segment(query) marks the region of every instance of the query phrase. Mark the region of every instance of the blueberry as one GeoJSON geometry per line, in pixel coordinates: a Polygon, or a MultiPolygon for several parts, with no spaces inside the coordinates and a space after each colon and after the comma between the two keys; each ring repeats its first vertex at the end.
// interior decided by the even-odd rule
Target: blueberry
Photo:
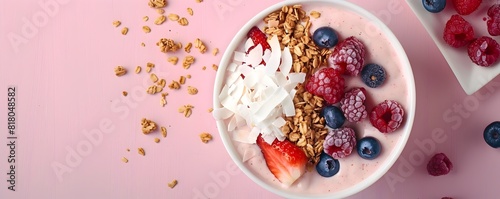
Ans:
{"type": "Polygon", "coordinates": [[[381,151],[381,145],[379,141],[376,138],[372,137],[365,137],[357,141],[357,151],[360,156],[364,159],[372,160],[379,156],[381,151]]]}
{"type": "Polygon", "coordinates": [[[320,159],[316,166],[316,171],[317,169],[318,174],[324,177],[329,177],[333,176],[338,173],[340,168],[340,164],[338,160],[333,158],[329,155],[323,152],[320,156],[320,159]]]}
{"type": "Polygon", "coordinates": [[[485,128],[483,136],[484,136],[484,139],[488,145],[494,148],[499,148],[500,146],[500,121],[496,121],[490,124],[485,128]]]}
{"type": "Polygon", "coordinates": [[[331,48],[337,44],[338,42],[338,36],[333,28],[326,26],[322,27],[321,27],[315,30],[313,34],[313,40],[316,45],[322,48],[331,48]]]}
{"type": "Polygon", "coordinates": [[[432,13],[436,13],[440,12],[445,8],[446,4],[446,0],[422,0],[422,3],[425,9],[430,12],[432,13]]]}
{"type": "Polygon", "coordinates": [[[363,68],[361,72],[361,77],[363,82],[369,87],[374,88],[378,87],[383,84],[386,78],[386,74],[384,68],[381,66],[377,64],[368,64],[363,67],[363,68]]]}
{"type": "Polygon", "coordinates": [[[327,125],[327,126],[333,129],[340,128],[344,123],[346,118],[340,108],[333,106],[329,105],[331,106],[326,106],[322,109],[321,114],[322,118],[323,116],[327,125]]]}

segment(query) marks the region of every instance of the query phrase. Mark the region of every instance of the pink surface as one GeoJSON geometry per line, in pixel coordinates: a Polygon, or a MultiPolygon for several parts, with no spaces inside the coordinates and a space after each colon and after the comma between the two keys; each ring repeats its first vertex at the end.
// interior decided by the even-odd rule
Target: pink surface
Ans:
{"type": "MultiPolygon", "coordinates": [[[[0,114],[0,158],[0,198],[232,198],[281,198],[258,186],[243,174],[232,162],[220,140],[212,116],[206,110],[212,106],[211,97],[215,72],[210,66],[218,63],[225,47],[241,26],[254,15],[278,0],[255,3],[248,0],[207,0],[199,4],[194,1],[169,1],[166,13],[176,13],[187,18],[190,24],[184,28],[171,20],[160,26],[152,24],[158,14],[147,6],[145,1],[111,1],[31,0],[27,1],[0,1],[0,86],[0,107],[7,109],[7,85],[16,85],[16,192],[8,190],[8,150],[7,113],[0,114]],[[154,45],[162,36],[185,43],[201,38],[210,50],[203,55],[193,48],[191,53],[197,60],[187,71],[179,63],[174,66],[166,61],[167,57],[154,45]],[[150,83],[145,71],[138,75],[131,73],[137,64],[145,67],[147,62],[156,63],[153,71],[169,83],[183,75],[192,74],[180,91],[168,90],[167,107],[160,107],[159,96],[143,94],[150,83]],[[140,130],[140,120],[145,116],[168,128],[168,136],[159,143],[152,142],[160,134],[143,135],[140,130]],[[194,104],[193,115],[185,119],[176,109],[183,104],[194,104]],[[126,76],[116,77],[112,69],[120,64],[130,70],[126,76]],[[208,132],[215,136],[213,141],[203,144],[197,136],[202,132],[208,132]],[[66,165],[67,171],[59,176],[54,172],[53,165],[66,165]],[[9,40],[14,34],[24,38],[23,43],[13,45],[9,40]],[[199,89],[198,95],[188,95],[186,89],[188,84],[199,89]],[[52,2],[55,7],[46,11],[38,4],[52,2]],[[166,184],[175,178],[180,182],[173,190],[166,184]],[[121,28],[114,28],[110,23],[115,20],[123,21],[121,28]],[[145,24],[152,28],[152,33],[146,34],[140,29],[145,24]],[[130,28],[129,34],[122,36],[119,31],[125,26],[130,28]],[[137,154],[137,147],[142,147],[147,151],[144,157],[137,154]],[[209,54],[215,46],[222,52],[215,56],[209,54]],[[194,17],[187,14],[186,7],[194,8],[194,17]],[[72,151],[82,158],[66,160],[67,156],[74,155],[72,151]],[[95,140],[89,140],[88,133],[93,131],[95,140]],[[130,160],[127,164],[120,161],[123,156],[130,160]],[[148,23],[141,20],[143,16],[150,16],[148,23]],[[130,92],[126,98],[121,95],[123,90],[130,92]],[[29,32],[30,23],[36,30],[29,32]],[[139,46],[142,41],[147,47],[139,46]]],[[[486,190],[494,190],[500,181],[494,175],[500,162],[497,157],[500,151],[487,147],[482,138],[482,131],[487,124],[498,119],[498,112],[494,109],[498,104],[500,79],[496,78],[475,94],[466,96],[442,56],[413,13],[402,0],[371,1],[353,0],[381,18],[393,31],[404,47],[412,64],[417,86],[417,109],[413,132],[402,155],[388,173],[372,186],[350,198],[439,198],[445,196],[460,198],[493,198],[495,193],[486,190]],[[432,177],[427,174],[425,166],[429,158],[436,152],[445,152],[454,164],[454,169],[448,176],[432,177]]],[[[176,54],[182,59],[187,53],[181,52],[176,54]]]]}

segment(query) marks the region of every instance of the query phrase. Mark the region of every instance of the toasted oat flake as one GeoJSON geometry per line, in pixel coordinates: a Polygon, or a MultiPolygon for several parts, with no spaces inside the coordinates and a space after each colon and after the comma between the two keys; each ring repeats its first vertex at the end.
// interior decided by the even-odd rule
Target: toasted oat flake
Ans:
{"type": "Polygon", "coordinates": [[[128,163],[128,159],[124,157],[123,156],[121,160],[123,161],[121,162],[128,163]]]}
{"type": "Polygon", "coordinates": [[[208,67],[204,66],[203,65],[202,70],[206,70],[206,68],[208,67]]]}
{"type": "Polygon", "coordinates": [[[164,79],[160,79],[157,83],[157,85],[163,88],[166,86],[166,80],[164,79]]]}
{"type": "Polygon", "coordinates": [[[160,100],[160,104],[163,108],[167,103],[166,99],[163,95],[160,100]]]}
{"type": "Polygon", "coordinates": [[[203,2],[203,0],[196,0],[197,3],[199,3],[203,2]]]}
{"type": "Polygon", "coordinates": [[[165,12],[165,10],[160,8],[161,9],[157,9],[157,12],[160,14],[164,14],[165,12]]]}
{"type": "Polygon", "coordinates": [[[210,113],[212,113],[214,109],[213,108],[209,108],[207,111],[210,113]]]}
{"type": "Polygon", "coordinates": [[[192,95],[194,95],[198,93],[198,89],[194,87],[190,86],[188,86],[188,93],[192,95]]]}
{"type": "Polygon", "coordinates": [[[182,76],[180,76],[179,79],[179,83],[182,85],[184,85],[186,81],[186,77],[182,76]]]}
{"type": "Polygon", "coordinates": [[[143,134],[148,134],[152,132],[157,129],[157,124],[154,122],[145,118],[142,118],[141,122],[142,130],[143,134]]]}
{"type": "Polygon", "coordinates": [[[117,66],[114,70],[116,76],[122,76],[126,74],[127,72],[127,71],[124,67],[120,66],[117,66]]]}
{"type": "Polygon", "coordinates": [[[155,21],[154,23],[157,25],[161,25],[162,24],[166,21],[166,16],[164,15],[160,15],[155,21]]]}
{"type": "Polygon", "coordinates": [[[215,56],[218,54],[219,50],[218,48],[214,48],[212,51],[212,55],[215,56]]]}
{"type": "Polygon", "coordinates": [[[185,47],[185,49],[184,47],[185,52],[190,53],[190,50],[192,46],[192,44],[190,41],[185,47]]]}
{"type": "Polygon", "coordinates": [[[145,33],[150,33],[151,31],[150,27],[148,26],[143,26],[142,29],[145,33]]]}
{"type": "Polygon", "coordinates": [[[159,79],[156,74],[152,73],[150,76],[150,80],[151,79],[153,83],[156,83],[159,79]]]}
{"type": "Polygon", "coordinates": [[[122,35],[126,35],[127,34],[129,29],[126,27],[124,27],[121,31],[122,35]]]}
{"type": "Polygon", "coordinates": [[[128,92],[126,91],[122,91],[122,95],[125,96],[129,95],[128,94],[128,92]]]}
{"type": "Polygon", "coordinates": [[[173,188],[178,184],[178,181],[174,179],[174,180],[168,183],[168,187],[173,188]]]}
{"type": "Polygon", "coordinates": [[[182,48],[182,44],[179,42],[180,43],[175,43],[175,41],[170,39],[165,38],[161,38],[160,41],[159,41],[155,44],[160,47],[160,51],[165,53],[170,52],[174,52],[181,48],[182,48]]]}
{"type": "Polygon", "coordinates": [[[194,12],[193,12],[192,8],[188,7],[187,10],[188,14],[192,16],[193,16],[194,12]]]}
{"type": "Polygon", "coordinates": [[[174,65],[176,65],[178,61],[178,57],[174,56],[172,56],[170,57],[166,60],[174,65]]]}
{"type": "Polygon", "coordinates": [[[155,138],[154,141],[155,143],[159,143],[160,141],[160,139],[159,138],[155,138]]]}
{"type": "Polygon", "coordinates": [[[189,69],[192,63],[193,64],[195,60],[195,58],[193,56],[189,55],[185,57],[183,61],[183,68],[185,69],[189,69]]]}
{"type": "Polygon", "coordinates": [[[149,1],[148,5],[153,8],[162,8],[167,6],[167,1],[165,0],[149,0],[149,1]]]}
{"type": "Polygon", "coordinates": [[[113,21],[113,26],[116,27],[120,26],[121,25],[121,21],[115,20],[117,21],[113,21]]]}
{"type": "Polygon", "coordinates": [[[203,143],[207,143],[212,140],[212,135],[206,132],[204,132],[199,135],[201,140],[203,143]]]}
{"type": "Polygon", "coordinates": [[[186,74],[186,78],[190,79],[192,77],[189,73],[187,76],[186,74]]]}
{"type": "Polygon", "coordinates": [[[142,69],[141,66],[137,66],[135,70],[135,73],[138,74],[140,73],[142,69]]]}
{"type": "Polygon", "coordinates": [[[192,113],[192,109],[195,107],[189,104],[188,105],[184,105],[179,108],[178,111],[179,113],[183,113],[186,118],[188,118],[192,113]]]}
{"type": "Polygon", "coordinates": [[[178,22],[181,26],[187,26],[189,24],[188,20],[184,17],[183,17],[179,19],[178,22]]]}
{"type": "Polygon", "coordinates": [[[310,14],[310,16],[317,19],[318,18],[321,16],[321,13],[317,11],[311,11],[310,14]]]}
{"type": "Polygon", "coordinates": [[[207,50],[207,48],[203,42],[202,43],[201,39],[197,38],[194,43],[195,43],[195,48],[199,49],[200,53],[204,54],[207,50]]]}
{"type": "Polygon", "coordinates": [[[139,148],[138,149],[138,153],[143,156],[145,156],[145,150],[141,147],[139,148]]]}
{"type": "Polygon", "coordinates": [[[156,67],[154,66],[156,65],[150,62],[149,61],[146,65],[146,72],[149,73],[151,72],[152,68],[156,67]]]}
{"type": "Polygon", "coordinates": [[[141,46],[144,47],[145,47],[145,43],[143,42],[141,42],[141,46]]]}
{"type": "Polygon", "coordinates": [[[148,16],[144,16],[143,19],[143,21],[148,21],[149,19],[149,17],[148,16]]]}
{"type": "Polygon", "coordinates": [[[212,68],[213,70],[217,71],[218,69],[218,65],[214,64],[213,63],[212,68]]]}
{"type": "Polygon", "coordinates": [[[165,137],[163,138],[167,137],[167,131],[166,127],[161,127],[162,137],[165,137]]]}
{"type": "Polygon", "coordinates": [[[146,91],[148,94],[153,94],[151,95],[158,93],[162,91],[164,89],[161,86],[153,85],[149,87],[148,88],[146,91]]]}
{"type": "Polygon", "coordinates": [[[169,88],[175,90],[181,89],[180,88],[180,83],[176,81],[173,80],[171,84],[168,85],[169,88]]]}
{"type": "Polygon", "coordinates": [[[176,14],[172,13],[168,15],[168,19],[170,19],[172,21],[178,21],[180,17],[176,14]]]}

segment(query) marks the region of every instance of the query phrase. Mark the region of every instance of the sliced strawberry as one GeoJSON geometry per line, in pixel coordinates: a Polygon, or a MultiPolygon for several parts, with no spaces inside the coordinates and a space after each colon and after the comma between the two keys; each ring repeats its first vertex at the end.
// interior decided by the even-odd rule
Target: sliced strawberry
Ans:
{"type": "Polygon", "coordinates": [[[269,169],[280,182],[289,187],[292,184],[305,173],[306,168],[307,158],[306,154],[297,146],[291,142],[287,140],[281,141],[275,139],[272,144],[269,144],[259,135],[257,139],[257,145],[260,147],[267,165],[269,169]]]}
{"type": "Polygon", "coordinates": [[[258,27],[255,26],[251,28],[247,34],[247,37],[251,39],[253,41],[254,45],[255,46],[250,47],[249,50],[249,51],[251,50],[259,44],[262,46],[264,52],[267,49],[272,49],[267,41],[267,37],[265,33],[261,31],[258,27]]]}

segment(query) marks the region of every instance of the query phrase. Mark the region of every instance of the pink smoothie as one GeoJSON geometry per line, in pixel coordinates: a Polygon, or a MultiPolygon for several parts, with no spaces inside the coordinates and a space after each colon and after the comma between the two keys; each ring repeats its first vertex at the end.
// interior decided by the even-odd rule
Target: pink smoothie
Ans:
{"type": "MultiPolygon", "coordinates": [[[[321,17],[317,19],[311,18],[312,23],[311,34],[317,28],[323,26],[330,26],[336,30],[341,40],[350,36],[354,36],[361,40],[365,45],[367,53],[364,63],[377,63],[385,68],[387,76],[385,83],[380,88],[370,88],[364,85],[360,77],[346,77],[347,90],[353,87],[364,87],[367,91],[367,100],[366,105],[369,112],[377,104],[387,99],[397,101],[402,105],[405,110],[405,116],[404,121],[400,128],[394,132],[386,134],[381,133],[371,125],[368,118],[359,123],[350,123],[346,121],[345,126],[353,128],[358,139],[367,136],[372,136],[378,139],[382,145],[382,152],[379,157],[373,160],[366,160],[359,157],[355,149],[350,156],[340,159],[340,170],[335,176],[328,178],[323,177],[318,174],[315,169],[308,171],[290,187],[283,187],[268,169],[259,148],[254,144],[245,144],[234,141],[233,142],[242,158],[253,157],[243,162],[254,174],[270,185],[280,189],[286,189],[291,192],[317,194],[321,195],[346,189],[359,183],[371,175],[385,162],[397,143],[401,142],[402,130],[405,126],[407,117],[408,107],[410,100],[407,94],[408,86],[407,81],[401,68],[402,64],[390,42],[379,29],[372,26],[368,26],[371,22],[355,13],[330,6],[325,6],[321,3],[312,3],[303,6],[304,10],[308,13],[313,10],[321,13],[321,17]]],[[[265,25],[262,23],[260,29],[265,25]]]]}

